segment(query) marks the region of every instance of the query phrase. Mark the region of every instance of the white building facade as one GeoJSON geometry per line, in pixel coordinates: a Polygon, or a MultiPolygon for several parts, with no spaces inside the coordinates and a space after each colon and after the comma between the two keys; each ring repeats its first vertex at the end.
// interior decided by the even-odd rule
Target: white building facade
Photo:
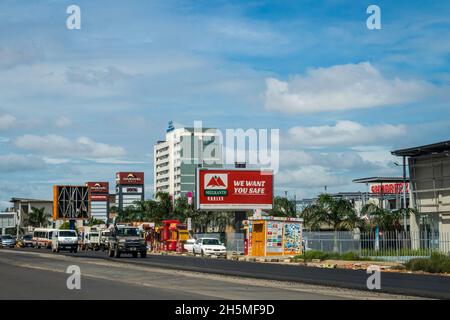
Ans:
{"type": "Polygon", "coordinates": [[[197,167],[222,167],[222,145],[220,141],[217,129],[209,128],[174,128],[170,122],[169,127],[166,131],[166,135],[165,140],[157,142],[154,147],[154,193],[161,192],[169,193],[175,199],[181,196],[194,196],[195,188],[195,175],[197,167]]]}

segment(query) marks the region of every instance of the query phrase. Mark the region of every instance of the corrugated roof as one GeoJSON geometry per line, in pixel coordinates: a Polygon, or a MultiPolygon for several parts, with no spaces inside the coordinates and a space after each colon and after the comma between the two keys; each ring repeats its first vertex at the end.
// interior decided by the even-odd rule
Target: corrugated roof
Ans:
{"type": "Polygon", "coordinates": [[[444,141],[432,144],[409,148],[396,150],[391,152],[391,154],[398,156],[416,156],[437,153],[441,153],[450,151],[450,140],[446,140],[448,141],[444,141]]]}
{"type": "MultiPolygon", "coordinates": [[[[392,183],[403,182],[403,177],[367,177],[369,178],[364,178],[354,179],[353,182],[356,183],[392,183]]],[[[406,181],[409,181],[408,177],[407,179],[406,177],[406,181]]]]}

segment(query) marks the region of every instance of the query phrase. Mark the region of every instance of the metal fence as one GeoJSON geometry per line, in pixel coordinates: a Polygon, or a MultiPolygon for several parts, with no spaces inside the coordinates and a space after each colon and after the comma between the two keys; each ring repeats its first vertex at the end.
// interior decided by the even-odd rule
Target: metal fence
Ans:
{"type": "Polygon", "coordinates": [[[305,250],[316,250],[331,253],[336,253],[343,254],[353,252],[363,257],[388,261],[406,261],[412,258],[421,257],[428,257],[435,253],[450,254],[450,237],[448,233],[412,232],[405,232],[392,231],[379,233],[373,232],[304,232],[303,235],[305,250]]]}

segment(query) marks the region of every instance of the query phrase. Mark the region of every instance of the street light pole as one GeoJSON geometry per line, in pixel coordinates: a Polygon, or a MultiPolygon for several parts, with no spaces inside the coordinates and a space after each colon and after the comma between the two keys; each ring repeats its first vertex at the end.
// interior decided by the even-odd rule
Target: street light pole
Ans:
{"type": "Polygon", "coordinates": [[[403,156],[403,206],[402,204],[404,219],[404,230],[407,231],[406,211],[407,210],[406,205],[406,156],[403,156]]]}

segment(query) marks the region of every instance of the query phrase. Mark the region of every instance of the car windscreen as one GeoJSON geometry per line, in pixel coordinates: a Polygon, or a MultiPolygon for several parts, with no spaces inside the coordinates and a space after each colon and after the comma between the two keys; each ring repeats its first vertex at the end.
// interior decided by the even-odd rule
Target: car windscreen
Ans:
{"type": "Polygon", "coordinates": [[[60,237],[75,237],[77,236],[75,232],[76,231],[60,231],[59,234],[60,237]]]}
{"type": "Polygon", "coordinates": [[[218,239],[203,239],[203,244],[206,245],[220,245],[220,243],[218,239]]]}
{"type": "Polygon", "coordinates": [[[22,238],[25,240],[31,240],[33,236],[31,235],[26,235],[22,238]]]}
{"type": "Polygon", "coordinates": [[[1,239],[6,240],[10,240],[13,238],[9,235],[5,235],[1,237],[3,238],[1,239]]]}
{"type": "Polygon", "coordinates": [[[119,228],[117,232],[118,235],[121,236],[139,236],[140,234],[138,229],[136,228],[119,228]]]}

